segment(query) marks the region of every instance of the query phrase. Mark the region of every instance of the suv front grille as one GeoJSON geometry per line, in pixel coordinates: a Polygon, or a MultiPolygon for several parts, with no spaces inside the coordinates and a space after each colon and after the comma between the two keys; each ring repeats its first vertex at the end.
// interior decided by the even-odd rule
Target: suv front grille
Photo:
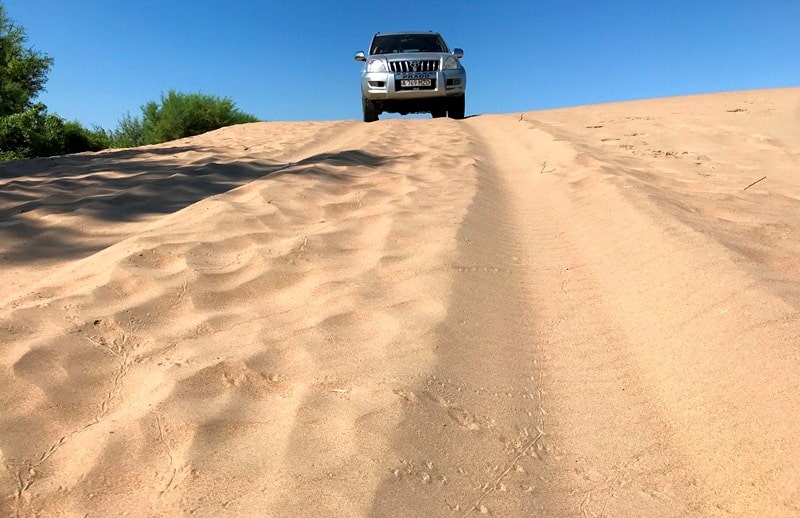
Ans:
{"type": "Polygon", "coordinates": [[[396,72],[422,72],[439,71],[439,60],[404,60],[402,61],[390,61],[389,64],[391,71],[396,72]]]}

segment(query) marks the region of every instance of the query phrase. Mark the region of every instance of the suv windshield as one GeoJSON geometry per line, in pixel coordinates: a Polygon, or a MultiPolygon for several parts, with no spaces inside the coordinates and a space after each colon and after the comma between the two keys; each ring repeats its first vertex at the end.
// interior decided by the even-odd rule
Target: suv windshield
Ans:
{"type": "Polygon", "coordinates": [[[377,35],[373,40],[370,55],[381,54],[406,53],[431,52],[449,52],[446,45],[438,34],[410,34],[406,35],[377,35]]]}

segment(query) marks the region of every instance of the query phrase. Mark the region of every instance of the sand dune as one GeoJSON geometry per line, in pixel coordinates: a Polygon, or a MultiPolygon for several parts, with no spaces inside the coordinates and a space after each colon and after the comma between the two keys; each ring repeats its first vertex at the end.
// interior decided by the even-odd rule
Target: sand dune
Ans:
{"type": "Polygon", "coordinates": [[[800,515],[800,282],[800,88],[694,96],[452,120],[401,120],[247,124],[157,146],[1,164],[0,178],[0,515],[5,516],[723,516],[800,515]]]}

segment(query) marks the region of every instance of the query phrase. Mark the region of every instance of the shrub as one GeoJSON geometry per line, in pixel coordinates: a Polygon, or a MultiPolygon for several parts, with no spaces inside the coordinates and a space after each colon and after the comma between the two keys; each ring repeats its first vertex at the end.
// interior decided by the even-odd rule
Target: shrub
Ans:
{"type": "Polygon", "coordinates": [[[67,121],[54,114],[48,114],[45,104],[37,104],[22,112],[0,117],[0,161],[92,151],[109,148],[133,147],[164,142],[195,135],[230,125],[259,121],[254,116],[241,112],[230,99],[198,93],[188,94],[171,91],[166,95],[162,94],[160,103],[152,102],[142,106],[142,119],[126,113],[119,121],[116,129],[108,132],[99,127],[90,130],[77,121],[67,121]]]}
{"type": "Polygon", "coordinates": [[[41,156],[50,156],[63,153],[64,147],[63,131],[64,121],[56,115],[46,113],[46,107],[42,104],[37,104],[27,110],[20,113],[0,117],[0,149],[4,160],[12,159],[31,158],[41,156]]]}
{"type": "Polygon", "coordinates": [[[111,147],[111,138],[107,132],[101,128],[96,127],[92,130],[87,129],[77,121],[71,121],[64,123],[62,135],[63,147],[63,153],[68,154],[89,151],[97,151],[111,147]]]}
{"type": "Polygon", "coordinates": [[[76,121],[66,122],[56,114],[48,114],[44,104],[38,104],[21,113],[0,117],[0,160],[12,160],[90,151],[96,151],[110,147],[110,139],[107,133],[100,128],[89,130],[76,121]]]}
{"type": "Polygon", "coordinates": [[[143,118],[141,123],[144,140],[148,143],[158,143],[201,134],[216,129],[231,125],[249,122],[257,122],[258,119],[237,109],[234,102],[228,98],[198,93],[187,94],[170,90],[166,96],[162,94],[160,104],[152,101],[142,106],[143,118]]]}
{"type": "Polygon", "coordinates": [[[127,112],[118,122],[117,128],[110,133],[111,146],[117,148],[137,147],[148,144],[145,137],[142,121],[137,117],[133,117],[127,112]]]}

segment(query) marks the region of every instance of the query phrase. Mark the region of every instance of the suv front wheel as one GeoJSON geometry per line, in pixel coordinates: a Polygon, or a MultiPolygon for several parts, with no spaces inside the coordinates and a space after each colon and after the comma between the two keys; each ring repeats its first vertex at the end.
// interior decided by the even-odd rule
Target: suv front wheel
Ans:
{"type": "Polygon", "coordinates": [[[431,114],[433,118],[441,118],[446,116],[447,112],[447,105],[443,103],[440,107],[438,107],[431,111],[431,114]]]}
{"type": "Polygon", "coordinates": [[[379,113],[378,108],[374,102],[362,96],[362,100],[363,118],[364,122],[373,122],[378,120],[379,113]]]}
{"type": "Polygon", "coordinates": [[[456,119],[463,119],[465,116],[465,95],[460,95],[462,96],[453,97],[449,100],[448,113],[449,118],[456,119]]]}

